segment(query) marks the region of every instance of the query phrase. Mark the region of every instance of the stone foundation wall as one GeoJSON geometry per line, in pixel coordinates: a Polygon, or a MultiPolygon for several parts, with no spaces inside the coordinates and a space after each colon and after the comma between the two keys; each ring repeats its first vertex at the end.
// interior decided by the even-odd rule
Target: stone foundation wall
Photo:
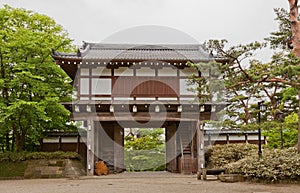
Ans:
{"type": "Polygon", "coordinates": [[[72,178],[76,178],[80,176],[85,175],[85,171],[83,166],[79,160],[62,159],[59,159],[55,160],[33,160],[27,161],[27,167],[24,174],[24,178],[72,178]]]}

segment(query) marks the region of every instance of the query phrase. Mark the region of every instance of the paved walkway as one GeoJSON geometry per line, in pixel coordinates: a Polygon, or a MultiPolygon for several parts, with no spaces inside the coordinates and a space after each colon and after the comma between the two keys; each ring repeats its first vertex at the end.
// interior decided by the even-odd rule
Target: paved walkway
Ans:
{"type": "Polygon", "coordinates": [[[99,193],[168,193],[191,193],[195,192],[208,193],[283,193],[300,193],[300,185],[269,185],[245,183],[224,183],[217,181],[202,181],[196,180],[196,176],[183,175],[179,174],[173,174],[165,172],[147,172],[125,173],[127,172],[121,174],[96,177],[84,177],[75,180],[65,179],[49,179],[27,180],[6,180],[0,181],[0,193],[99,193]]]}

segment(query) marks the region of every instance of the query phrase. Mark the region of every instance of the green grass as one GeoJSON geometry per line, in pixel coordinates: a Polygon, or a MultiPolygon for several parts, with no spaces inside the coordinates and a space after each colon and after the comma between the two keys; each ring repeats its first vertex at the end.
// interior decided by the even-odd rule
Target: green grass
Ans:
{"type": "Polygon", "coordinates": [[[26,167],[26,162],[22,161],[23,162],[1,162],[0,165],[0,178],[7,177],[23,177],[26,167]]]}

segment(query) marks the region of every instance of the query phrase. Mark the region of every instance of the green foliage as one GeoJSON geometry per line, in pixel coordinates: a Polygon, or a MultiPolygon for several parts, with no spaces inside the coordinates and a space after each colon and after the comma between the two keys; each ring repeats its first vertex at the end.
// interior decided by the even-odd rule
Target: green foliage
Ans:
{"type": "Polygon", "coordinates": [[[258,159],[258,156],[250,156],[233,163],[227,164],[226,168],[230,173],[234,173],[243,175],[249,180],[261,182],[273,182],[288,181],[288,182],[300,180],[300,154],[298,154],[296,148],[291,148],[282,150],[276,149],[267,149],[263,151],[263,155],[262,159],[258,159]]]}
{"type": "Polygon", "coordinates": [[[248,144],[228,144],[226,145],[216,145],[209,147],[206,152],[206,161],[209,168],[222,168],[226,165],[237,161],[248,156],[255,154],[257,151],[257,147],[256,145],[248,144]]]}
{"type": "Polygon", "coordinates": [[[275,20],[278,21],[279,25],[279,27],[278,31],[274,32],[271,32],[271,33],[270,37],[264,39],[266,40],[270,43],[271,47],[271,48],[276,49],[279,47],[282,49],[290,49],[291,40],[292,36],[290,20],[289,19],[289,15],[288,11],[282,8],[278,8],[274,9],[276,16],[275,20]]]}
{"type": "Polygon", "coordinates": [[[138,132],[138,137],[134,138],[135,137],[128,138],[128,139],[125,144],[125,148],[127,149],[138,150],[152,150],[156,148],[164,143],[161,139],[160,136],[164,133],[163,129],[139,129],[138,132]]]}
{"type": "Polygon", "coordinates": [[[0,162],[17,162],[29,160],[40,159],[48,159],[46,160],[53,159],[81,159],[79,155],[80,154],[78,154],[74,152],[66,152],[59,151],[55,152],[10,152],[0,153],[0,162]]]}
{"type": "Polygon", "coordinates": [[[227,62],[223,64],[220,64],[220,69],[222,73],[223,86],[225,87],[224,91],[224,95],[227,100],[231,104],[226,108],[227,112],[227,116],[225,116],[224,127],[239,127],[242,125],[248,124],[255,121],[255,116],[254,118],[251,113],[252,111],[251,102],[254,98],[258,98],[262,97],[256,94],[260,93],[261,83],[260,81],[264,78],[265,74],[261,71],[263,70],[267,71],[260,62],[254,59],[255,53],[264,48],[265,48],[266,44],[264,43],[256,42],[250,43],[246,45],[240,45],[234,46],[227,48],[227,40],[209,40],[205,45],[206,49],[216,57],[221,58],[227,59],[227,62]],[[245,65],[245,61],[249,61],[249,63],[245,65]]]}
{"type": "MultiPolygon", "coordinates": [[[[13,144],[19,152],[36,144],[45,130],[66,129],[66,124],[69,120],[69,112],[59,103],[71,100],[72,88],[70,84],[71,80],[62,69],[55,64],[51,55],[51,49],[62,50],[67,51],[71,49],[71,41],[62,27],[56,24],[54,20],[46,16],[23,9],[9,7],[6,4],[0,11],[0,37],[1,41],[0,54],[0,91],[1,95],[0,104],[0,138],[4,139],[4,135],[9,134],[10,140],[14,136],[16,144],[13,144]]],[[[8,145],[5,150],[9,150],[8,145]]],[[[9,139],[5,138],[6,142],[9,139]]]]}
{"type": "Polygon", "coordinates": [[[263,149],[263,155],[261,159],[258,158],[257,151],[257,145],[245,144],[230,144],[226,145],[217,145],[210,147],[206,153],[206,161],[208,161],[208,167],[213,168],[225,168],[229,173],[240,174],[247,178],[247,179],[251,181],[266,182],[278,182],[285,181],[289,182],[296,181],[300,180],[300,156],[297,152],[297,148],[293,147],[286,149],[263,149]]]}
{"type": "Polygon", "coordinates": [[[148,150],[138,150],[140,151],[132,150],[125,150],[125,160],[126,170],[129,171],[164,171],[165,169],[165,153],[164,146],[160,146],[162,147],[156,149],[152,151],[148,150]]]}
{"type": "MultiPolygon", "coordinates": [[[[289,116],[285,117],[283,124],[282,122],[283,140],[283,146],[286,147],[294,147],[298,142],[298,127],[297,129],[298,123],[298,115],[295,113],[291,113],[289,116]]],[[[281,128],[280,122],[277,121],[273,126],[270,126],[270,123],[268,123],[266,129],[264,129],[263,135],[267,137],[268,145],[267,143],[266,147],[276,148],[280,148],[281,147],[281,143],[280,126],[281,128]]]]}
{"type": "Polygon", "coordinates": [[[194,74],[190,76],[188,81],[187,82],[187,86],[196,85],[198,86],[189,88],[189,90],[197,94],[198,99],[200,103],[211,102],[223,102],[224,98],[223,93],[225,89],[223,80],[222,79],[222,73],[221,69],[222,67],[220,63],[213,61],[206,63],[196,63],[198,64],[189,63],[189,66],[201,73],[201,76],[198,76],[198,74],[194,74]]]}
{"type": "Polygon", "coordinates": [[[295,98],[295,97],[298,93],[298,90],[296,88],[290,87],[283,90],[283,100],[285,101],[295,98]]]}
{"type": "Polygon", "coordinates": [[[162,129],[138,129],[135,135],[134,134],[127,137],[125,143],[125,156],[124,154],[125,160],[125,164],[128,171],[158,171],[165,170],[165,149],[164,140],[162,139],[162,135],[165,131],[162,129]],[[134,136],[137,135],[137,137],[134,136]]]}

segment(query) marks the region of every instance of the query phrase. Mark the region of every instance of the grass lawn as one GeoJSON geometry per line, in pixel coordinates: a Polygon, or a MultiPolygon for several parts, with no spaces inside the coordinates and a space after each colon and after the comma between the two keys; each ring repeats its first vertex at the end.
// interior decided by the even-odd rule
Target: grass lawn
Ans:
{"type": "Polygon", "coordinates": [[[22,161],[20,162],[0,162],[0,178],[3,177],[23,177],[26,167],[26,162],[22,161]]]}

